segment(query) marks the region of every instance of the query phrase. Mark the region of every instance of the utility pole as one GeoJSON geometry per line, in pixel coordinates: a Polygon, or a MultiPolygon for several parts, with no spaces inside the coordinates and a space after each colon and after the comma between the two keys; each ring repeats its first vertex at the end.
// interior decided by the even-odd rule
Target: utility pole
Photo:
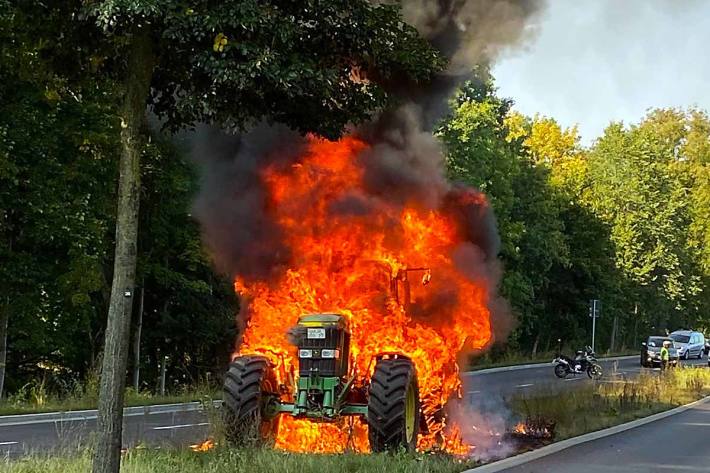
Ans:
{"type": "Polygon", "coordinates": [[[144,278],[141,286],[140,293],[139,308],[137,325],[134,337],[134,363],[133,382],[134,390],[138,393],[140,384],[140,356],[141,342],[142,324],[144,305],[144,278]]]}
{"type": "Polygon", "coordinates": [[[596,320],[599,316],[601,307],[600,300],[593,299],[589,301],[589,315],[592,319],[592,336],[591,345],[592,351],[595,351],[595,338],[596,324],[596,320]]]}

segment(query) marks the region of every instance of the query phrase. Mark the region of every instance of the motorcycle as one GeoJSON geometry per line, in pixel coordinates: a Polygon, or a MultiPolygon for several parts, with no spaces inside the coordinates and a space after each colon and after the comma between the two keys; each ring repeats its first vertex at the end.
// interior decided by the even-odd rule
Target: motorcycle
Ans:
{"type": "Polygon", "coordinates": [[[552,362],[555,366],[554,369],[555,375],[559,378],[565,378],[570,375],[574,375],[586,373],[590,379],[599,380],[603,374],[601,366],[597,362],[596,356],[591,347],[587,346],[584,350],[577,351],[574,359],[568,357],[560,353],[556,357],[552,362]]]}

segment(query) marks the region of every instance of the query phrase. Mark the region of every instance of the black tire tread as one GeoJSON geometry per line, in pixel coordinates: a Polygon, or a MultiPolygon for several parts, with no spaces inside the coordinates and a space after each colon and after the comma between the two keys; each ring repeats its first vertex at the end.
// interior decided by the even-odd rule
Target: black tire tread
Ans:
{"type": "Polygon", "coordinates": [[[264,383],[271,373],[268,361],[265,357],[257,356],[243,356],[235,359],[230,365],[225,377],[223,389],[223,403],[225,431],[228,442],[240,446],[248,444],[252,441],[263,442],[269,439],[261,438],[262,416],[261,409],[264,383]]]}
{"type": "Polygon", "coordinates": [[[419,401],[417,381],[415,368],[411,360],[404,358],[379,359],[375,367],[374,373],[370,381],[367,420],[371,451],[375,452],[390,451],[402,448],[408,451],[413,451],[416,447],[416,442],[419,423],[419,401]],[[411,442],[407,442],[405,421],[406,411],[406,395],[408,388],[413,384],[416,394],[416,405],[415,434],[411,442]]]}

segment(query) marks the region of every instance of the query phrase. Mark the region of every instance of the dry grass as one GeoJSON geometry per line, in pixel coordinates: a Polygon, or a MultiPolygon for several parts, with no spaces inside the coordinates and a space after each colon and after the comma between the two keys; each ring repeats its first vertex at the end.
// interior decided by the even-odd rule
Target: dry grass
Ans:
{"type": "Polygon", "coordinates": [[[525,417],[540,417],[556,422],[557,440],[571,437],[598,430],[676,407],[710,395],[710,370],[703,367],[690,367],[671,370],[661,375],[642,375],[634,380],[618,380],[614,382],[603,382],[555,394],[533,394],[514,398],[511,402],[514,412],[525,417]]]}

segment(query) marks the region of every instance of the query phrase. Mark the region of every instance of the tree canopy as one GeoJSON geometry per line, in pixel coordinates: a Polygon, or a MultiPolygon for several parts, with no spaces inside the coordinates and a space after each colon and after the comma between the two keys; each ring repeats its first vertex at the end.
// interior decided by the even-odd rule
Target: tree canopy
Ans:
{"type": "Polygon", "coordinates": [[[707,258],[708,218],[708,150],[710,123],[705,112],[698,110],[654,109],[638,124],[612,123],[590,148],[581,146],[576,128],[563,129],[552,117],[526,117],[512,109],[512,100],[500,98],[487,71],[481,69],[476,79],[462,89],[451,115],[438,130],[447,149],[449,177],[482,188],[490,199],[499,222],[505,270],[502,287],[520,321],[508,343],[520,349],[536,351],[541,342],[548,350],[559,336],[579,345],[588,340],[587,300],[595,298],[603,300],[604,314],[599,327],[602,346],[634,346],[645,333],[691,327],[708,327],[708,277],[707,258]]]}

